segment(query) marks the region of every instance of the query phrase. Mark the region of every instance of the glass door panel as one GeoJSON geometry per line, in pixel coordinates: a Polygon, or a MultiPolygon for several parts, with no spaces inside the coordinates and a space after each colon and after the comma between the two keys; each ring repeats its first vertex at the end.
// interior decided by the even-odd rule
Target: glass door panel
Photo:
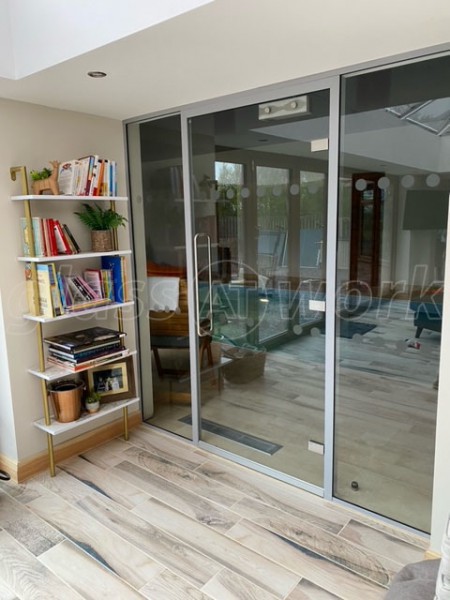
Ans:
{"type": "Polygon", "coordinates": [[[450,82],[441,76],[450,70],[449,56],[344,78],[342,90],[341,150],[340,154],[341,178],[337,266],[337,308],[334,496],[423,531],[429,532],[433,483],[434,445],[443,307],[443,272],[450,183],[450,82]]]}
{"type": "Polygon", "coordinates": [[[153,425],[192,439],[191,424],[181,423],[179,419],[191,413],[191,401],[189,335],[189,317],[187,293],[185,227],[181,130],[181,116],[171,116],[127,125],[130,160],[131,188],[134,202],[133,209],[133,220],[138,278],[140,346],[144,419],[153,425]]]}
{"type": "Polygon", "coordinates": [[[324,434],[324,373],[325,331],[324,314],[326,249],[325,245],[328,166],[329,90],[319,90],[298,98],[286,98],[272,103],[279,113],[274,119],[265,118],[272,104],[247,106],[192,118],[189,123],[191,152],[192,202],[196,261],[199,338],[199,373],[201,440],[276,473],[323,488],[323,455],[308,448],[320,449],[324,434]],[[293,110],[303,102],[308,110],[293,110]]]}

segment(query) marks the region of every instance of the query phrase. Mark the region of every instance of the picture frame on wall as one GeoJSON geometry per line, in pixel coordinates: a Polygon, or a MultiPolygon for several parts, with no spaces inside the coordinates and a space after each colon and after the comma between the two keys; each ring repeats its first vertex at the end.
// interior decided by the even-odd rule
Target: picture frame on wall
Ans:
{"type": "Polygon", "coordinates": [[[97,392],[101,397],[100,402],[105,403],[132,398],[136,396],[136,389],[134,376],[133,359],[131,355],[115,362],[110,363],[99,366],[88,371],[86,376],[88,393],[97,392]]]}

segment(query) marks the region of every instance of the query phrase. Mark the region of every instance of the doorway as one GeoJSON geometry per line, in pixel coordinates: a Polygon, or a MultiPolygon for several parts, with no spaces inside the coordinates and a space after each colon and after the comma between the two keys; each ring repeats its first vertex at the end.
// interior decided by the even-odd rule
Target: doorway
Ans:
{"type": "Polygon", "coordinates": [[[443,279],[450,179],[447,156],[450,107],[450,90],[443,75],[450,65],[448,56],[373,71],[310,84],[280,88],[269,97],[258,94],[182,110],[182,114],[129,124],[134,228],[147,243],[136,248],[144,301],[140,326],[144,416],[151,424],[187,438],[213,452],[332,499],[336,498],[423,531],[429,532],[443,301],[443,279]],[[149,307],[149,278],[176,279],[176,306],[149,307]],[[157,335],[149,317],[169,326],[157,335]],[[171,321],[183,318],[183,331],[172,328],[171,321]],[[164,340],[168,331],[178,340],[164,340]]]}

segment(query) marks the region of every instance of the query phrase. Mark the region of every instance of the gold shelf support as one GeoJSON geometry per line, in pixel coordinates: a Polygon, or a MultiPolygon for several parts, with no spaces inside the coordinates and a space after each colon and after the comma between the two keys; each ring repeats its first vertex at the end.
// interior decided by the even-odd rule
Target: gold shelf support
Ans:
{"type": "MultiPolygon", "coordinates": [[[[30,256],[35,256],[34,252],[35,246],[32,217],[31,204],[29,200],[24,200],[24,207],[28,237],[30,256]]],[[[17,174],[20,174],[22,193],[25,196],[29,194],[29,190],[27,174],[25,166],[10,167],[10,174],[12,181],[17,181],[17,174]]],[[[33,310],[34,315],[40,315],[39,298],[39,291],[37,277],[37,269],[35,263],[31,263],[31,276],[33,284],[33,307],[29,307],[33,310]]],[[[37,323],[36,327],[39,361],[39,368],[42,373],[45,369],[45,361],[42,323],[37,323]]],[[[41,379],[41,392],[43,403],[44,416],[46,425],[50,425],[51,421],[49,404],[47,386],[45,380],[41,379]]],[[[55,463],[54,456],[53,439],[51,435],[47,432],[47,442],[49,462],[49,467],[51,476],[55,476],[55,463]]]]}

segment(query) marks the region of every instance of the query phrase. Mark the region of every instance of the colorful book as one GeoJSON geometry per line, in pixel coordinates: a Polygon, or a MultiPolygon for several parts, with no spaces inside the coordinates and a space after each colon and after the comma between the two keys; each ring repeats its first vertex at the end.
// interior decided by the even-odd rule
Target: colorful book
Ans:
{"type": "Polygon", "coordinates": [[[53,304],[53,297],[51,277],[51,272],[48,267],[48,264],[40,263],[36,265],[37,278],[39,295],[39,300],[40,314],[45,317],[52,317],[56,316],[53,304]]]}
{"type": "Polygon", "coordinates": [[[33,255],[39,257],[45,256],[44,250],[45,252],[42,236],[42,219],[38,217],[32,217],[32,236],[28,228],[27,219],[21,216],[20,221],[22,237],[22,246],[23,256],[29,256],[33,255]],[[33,247],[34,249],[34,253],[30,252],[33,247]]]}
{"type": "Polygon", "coordinates": [[[113,288],[113,298],[115,302],[122,303],[124,302],[126,297],[125,290],[123,272],[124,268],[122,258],[121,256],[103,256],[101,259],[101,265],[102,269],[111,269],[113,288]]]}

